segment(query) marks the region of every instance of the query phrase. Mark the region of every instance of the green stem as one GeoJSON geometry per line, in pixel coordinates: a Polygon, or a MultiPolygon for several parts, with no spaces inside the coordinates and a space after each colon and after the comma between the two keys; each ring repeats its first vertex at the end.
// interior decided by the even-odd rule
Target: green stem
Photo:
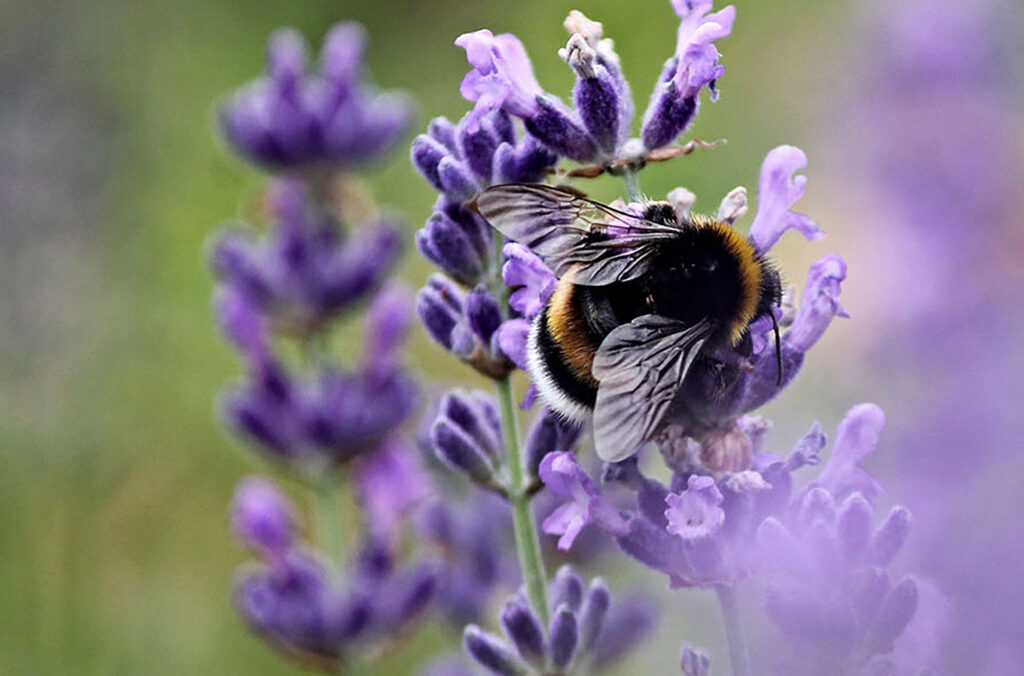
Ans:
{"type": "Polygon", "coordinates": [[[339,567],[344,567],[345,545],[344,532],[339,506],[340,482],[333,477],[328,476],[321,479],[314,486],[316,497],[316,525],[319,544],[323,547],[332,562],[339,567]]]}
{"type": "Polygon", "coordinates": [[[502,424],[510,476],[508,498],[513,508],[515,538],[518,556],[530,603],[545,627],[550,625],[546,589],[547,578],[540,550],[539,539],[524,481],[523,459],[519,447],[519,436],[516,406],[509,377],[496,381],[501,408],[502,424]]]}
{"type": "Polygon", "coordinates": [[[722,615],[727,640],[729,648],[733,676],[749,676],[750,672],[749,659],[744,632],[740,621],[738,603],[735,588],[730,585],[717,585],[715,589],[722,615]]]}
{"type": "Polygon", "coordinates": [[[630,202],[640,202],[643,196],[639,184],[638,170],[628,166],[623,172],[623,178],[626,185],[627,197],[630,202]]]}

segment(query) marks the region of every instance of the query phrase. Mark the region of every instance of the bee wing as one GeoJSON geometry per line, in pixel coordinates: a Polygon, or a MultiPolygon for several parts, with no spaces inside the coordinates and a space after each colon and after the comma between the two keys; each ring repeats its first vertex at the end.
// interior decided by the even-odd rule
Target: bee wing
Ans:
{"type": "Polygon", "coordinates": [[[656,223],[585,198],[563,189],[535,184],[508,184],[488,188],[477,198],[477,207],[480,214],[505,236],[525,245],[543,258],[560,278],[573,269],[573,283],[598,286],[635,279],[646,271],[658,243],[678,237],[679,227],[656,223]]]}
{"type": "Polygon", "coordinates": [[[593,421],[597,455],[606,462],[615,462],[627,458],[656,432],[695,358],[714,328],[713,322],[706,319],[692,326],[676,320],[657,315],[644,315],[614,329],[601,344],[595,356],[592,372],[599,383],[593,421]]]}

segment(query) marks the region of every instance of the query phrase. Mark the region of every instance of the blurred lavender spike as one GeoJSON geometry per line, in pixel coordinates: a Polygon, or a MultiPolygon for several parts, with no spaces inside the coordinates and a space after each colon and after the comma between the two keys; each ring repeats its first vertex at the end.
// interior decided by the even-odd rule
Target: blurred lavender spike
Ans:
{"type": "Polygon", "coordinates": [[[396,93],[377,94],[362,77],[362,53],[366,32],[356,23],[341,23],[332,28],[324,42],[319,73],[307,73],[307,47],[301,36],[294,29],[279,29],[268,41],[267,74],[240,89],[221,105],[219,115],[224,134],[235,150],[253,163],[275,172],[293,172],[311,174],[324,170],[339,171],[361,167],[388,155],[407,131],[413,118],[413,106],[406,96],[396,93]]]}

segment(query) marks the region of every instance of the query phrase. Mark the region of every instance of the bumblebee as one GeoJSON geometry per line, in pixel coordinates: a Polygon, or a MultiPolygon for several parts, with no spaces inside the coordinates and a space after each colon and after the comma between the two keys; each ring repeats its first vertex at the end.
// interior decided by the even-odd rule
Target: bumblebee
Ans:
{"type": "Polygon", "coordinates": [[[510,184],[490,187],[477,198],[477,211],[502,234],[525,245],[542,258],[560,279],[555,291],[531,327],[528,346],[529,368],[543,400],[552,410],[570,420],[582,422],[592,418],[597,454],[607,462],[623,460],[659,431],[695,362],[713,369],[718,355],[728,353],[745,357],[751,354],[750,324],[759,318],[771,317],[775,331],[776,356],[780,382],[782,365],[777,321],[771,307],[779,305],[782,285],[778,271],[748,240],[727,223],[697,214],[679,217],[668,202],[647,202],[641,217],[588,199],[568,189],[532,184],[510,184]]]}

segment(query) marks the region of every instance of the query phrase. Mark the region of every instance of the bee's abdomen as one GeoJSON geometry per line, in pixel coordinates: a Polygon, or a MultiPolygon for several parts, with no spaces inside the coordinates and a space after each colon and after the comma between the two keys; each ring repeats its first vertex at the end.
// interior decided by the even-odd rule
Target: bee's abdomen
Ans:
{"type": "Polygon", "coordinates": [[[579,288],[564,279],[548,304],[535,321],[530,337],[529,358],[535,381],[549,407],[568,418],[577,420],[583,417],[594,407],[598,384],[591,374],[593,360],[603,336],[593,330],[592,318],[588,320],[584,300],[579,293],[579,288]]]}

